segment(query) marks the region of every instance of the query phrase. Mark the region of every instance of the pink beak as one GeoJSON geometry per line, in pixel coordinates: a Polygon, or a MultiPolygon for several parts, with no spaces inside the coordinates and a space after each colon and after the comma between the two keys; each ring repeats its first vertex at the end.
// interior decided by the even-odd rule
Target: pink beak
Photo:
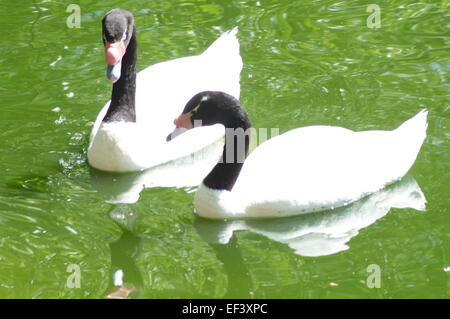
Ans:
{"type": "Polygon", "coordinates": [[[126,50],[125,45],[123,41],[119,41],[114,43],[105,42],[105,59],[107,64],[110,65],[115,65],[120,62],[126,50]]]}
{"type": "Polygon", "coordinates": [[[114,83],[120,79],[121,75],[121,61],[124,55],[126,50],[125,45],[123,41],[113,43],[105,42],[105,58],[107,65],[106,77],[114,83]]]}

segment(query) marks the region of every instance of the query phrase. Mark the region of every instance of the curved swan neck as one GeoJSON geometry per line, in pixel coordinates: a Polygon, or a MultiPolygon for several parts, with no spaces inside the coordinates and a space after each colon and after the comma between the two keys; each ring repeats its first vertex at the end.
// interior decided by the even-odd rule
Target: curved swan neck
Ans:
{"type": "Polygon", "coordinates": [[[136,29],[133,25],[133,32],[126,50],[126,52],[122,60],[121,75],[119,80],[115,83],[113,85],[111,101],[108,111],[103,120],[105,122],[116,122],[120,121],[127,122],[136,122],[135,102],[136,82],[136,71],[137,49],[136,29]]]}
{"type": "Polygon", "coordinates": [[[226,126],[225,143],[221,159],[203,181],[204,185],[212,189],[221,190],[226,190],[231,191],[238,178],[248,152],[250,137],[250,123],[247,117],[243,118],[235,118],[230,124],[221,123],[226,126]]]}

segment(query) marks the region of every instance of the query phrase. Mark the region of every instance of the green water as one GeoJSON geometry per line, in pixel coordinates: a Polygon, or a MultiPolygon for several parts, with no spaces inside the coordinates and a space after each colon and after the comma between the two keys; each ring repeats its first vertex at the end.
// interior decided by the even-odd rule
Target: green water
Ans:
{"type": "Polygon", "coordinates": [[[136,287],[130,297],[159,298],[242,298],[450,298],[449,206],[450,148],[450,81],[449,10],[448,1],[268,1],[177,1],[36,1],[0,2],[0,242],[0,298],[103,298],[113,290],[113,272],[122,268],[126,285],[136,287]],[[344,210],[280,221],[249,222],[226,242],[219,243],[214,239],[218,231],[231,225],[198,219],[193,212],[193,189],[153,188],[144,190],[139,201],[134,205],[109,204],[93,182],[94,176],[86,162],[86,149],[92,122],[110,95],[110,85],[106,79],[99,19],[114,6],[128,9],[135,14],[139,44],[138,70],[160,61],[200,53],[225,30],[238,26],[244,67],[241,78],[242,100],[255,127],[288,129],[313,124],[330,124],[356,129],[392,129],[424,107],[430,111],[428,137],[405,183],[417,183],[414,195],[423,194],[427,202],[425,211],[394,206],[366,225],[335,232],[337,238],[321,234],[322,227],[331,222],[337,228],[373,212],[369,201],[349,212],[344,210]],[[66,7],[75,2],[81,7],[81,28],[68,28],[66,7]],[[381,28],[369,28],[366,23],[369,3],[378,3],[381,8],[381,28]],[[284,240],[306,225],[316,230],[300,240],[296,250],[284,240]],[[368,288],[368,265],[377,264],[380,270],[380,288],[368,288]],[[72,272],[70,264],[80,268],[80,288],[70,286],[72,272]]]}

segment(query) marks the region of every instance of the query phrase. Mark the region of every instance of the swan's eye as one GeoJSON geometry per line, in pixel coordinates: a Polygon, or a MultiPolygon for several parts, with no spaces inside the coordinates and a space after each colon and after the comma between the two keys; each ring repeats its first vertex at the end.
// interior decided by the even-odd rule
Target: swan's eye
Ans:
{"type": "Polygon", "coordinates": [[[208,100],[208,96],[206,96],[202,97],[202,98],[198,105],[196,106],[189,112],[191,115],[196,113],[202,104],[204,102],[208,100]]]}
{"type": "Polygon", "coordinates": [[[127,32],[126,30],[123,34],[122,38],[122,42],[123,40],[124,42],[127,37],[127,32]]]}
{"type": "Polygon", "coordinates": [[[196,113],[201,105],[201,102],[189,112],[191,115],[196,113]]]}

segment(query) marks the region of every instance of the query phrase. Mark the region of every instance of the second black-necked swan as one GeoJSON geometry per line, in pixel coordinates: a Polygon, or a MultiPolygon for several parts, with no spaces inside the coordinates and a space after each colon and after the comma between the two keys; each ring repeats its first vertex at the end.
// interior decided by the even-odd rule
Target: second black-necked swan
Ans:
{"type": "Polygon", "coordinates": [[[179,138],[186,140],[169,143],[165,142],[167,131],[171,129],[173,119],[186,103],[194,94],[206,90],[219,90],[224,91],[238,98],[240,93],[240,74],[242,67],[236,28],[221,35],[206,51],[199,55],[180,58],[156,64],[136,73],[137,49],[137,35],[133,16],[129,11],[114,9],[107,13],[102,20],[102,32],[107,66],[107,77],[114,82],[110,101],[104,106],[94,123],[87,154],[89,164],[100,170],[112,172],[127,172],[143,170],[188,155],[194,151],[199,150],[223,137],[223,128],[218,126],[210,128],[208,133],[199,136],[194,132],[179,138]]]}
{"type": "Polygon", "coordinates": [[[326,210],[345,205],[377,191],[389,184],[401,179],[408,171],[415,161],[426,135],[427,121],[427,111],[423,110],[392,131],[363,131],[357,132],[337,126],[311,126],[294,129],[266,141],[259,146],[245,159],[248,150],[250,121],[245,110],[237,99],[223,92],[203,92],[194,96],[187,104],[182,113],[175,121],[176,126],[191,129],[195,122],[205,126],[221,123],[227,130],[222,159],[203,180],[195,195],[195,206],[197,214],[207,218],[278,217],[326,210]]]}

